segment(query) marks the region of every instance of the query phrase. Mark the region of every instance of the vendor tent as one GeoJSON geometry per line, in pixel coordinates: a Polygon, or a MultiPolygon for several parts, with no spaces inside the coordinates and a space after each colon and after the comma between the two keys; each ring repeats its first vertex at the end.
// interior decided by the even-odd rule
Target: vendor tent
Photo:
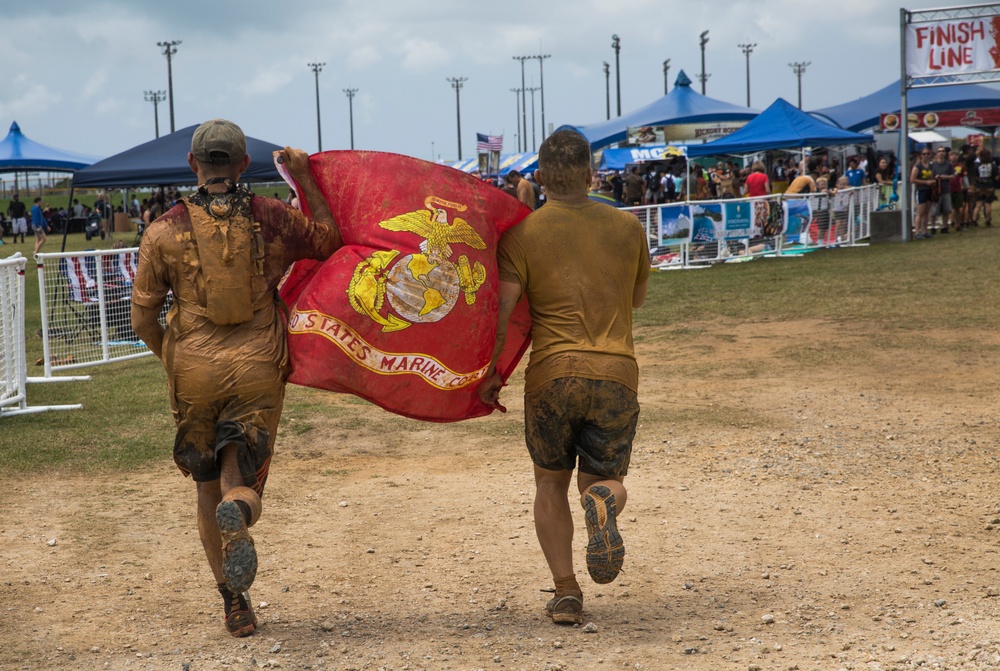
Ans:
{"type": "Polygon", "coordinates": [[[8,134],[0,143],[0,172],[29,171],[52,172],[72,172],[93,164],[98,158],[64,151],[46,146],[27,138],[22,132],[16,120],[11,126],[8,134]]]}
{"type": "MultiPolygon", "coordinates": [[[[908,109],[909,113],[954,110],[979,109],[1000,109],[1000,90],[987,85],[975,84],[954,85],[912,89],[908,93],[908,109]]],[[[899,80],[873,93],[854,101],[814,111],[810,113],[850,131],[862,131],[878,126],[880,122],[880,115],[899,112],[902,105],[899,80]]]]}
{"type": "MultiPolygon", "coordinates": [[[[73,188],[96,187],[122,187],[185,185],[196,184],[197,178],[187,163],[187,155],[191,147],[191,139],[198,125],[193,125],[113,156],[75,173],[73,179],[73,188]]],[[[272,152],[283,148],[277,145],[247,136],[246,143],[251,162],[247,170],[243,173],[242,180],[248,182],[283,181],[274,165],[272,152]]]]}
{"type": "Polygon", "coordinates": [[[614,119],[582,126],[564,125],[557,130],[569,129],[578,131],[585,136],[595,150],[613,143],[627,140],[627,128],[722,122],[749,121],[758,114],[759,110],[732,104],[706,97],[695,92],[691,87],[691,81],[682,70],[676,80],[673,88],[669,93],[650,104],[614,119]]]}
{"type": "Polygon", "coordinates": [[[602,152],[599,168],[603,170],[620,170],[631,164],[668,160],[672,157],[683,157],[687,155],[687,147],[680,145],[659,145],[657,146],[649,146],[611,149],[607,149],[602,152]]]}
{"type": "MultiPolygon", "coordinates": [[[[538,154],[535,152],[504,154],[500,156],[499,175],[503,176],[512,170],[516,170],[522,174],[531,173],[537,169],[537,160],[538,154]]],[[[475,173],[479,171],[480,166],[478,157],[455,162],[449,165],[454,168],[467,173],[475,173]]]]}
{"type": "Polygon", "coordinates": [[[729,154],[744,155],[768,150],[872,143],[872,136],[847,131],[819,120],[800,110],[783,99],[779,98],[755,119],[739,130],[728,136],[712,142],[688,147],[688,157],[697,157],[729,154]]]}

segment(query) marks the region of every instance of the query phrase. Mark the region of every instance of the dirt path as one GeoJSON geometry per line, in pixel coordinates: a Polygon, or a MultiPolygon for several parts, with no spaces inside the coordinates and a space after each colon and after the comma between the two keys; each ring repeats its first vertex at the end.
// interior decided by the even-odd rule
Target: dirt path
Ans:
{"type": "MultiPolygon", "coordinates": [[[[870,327],[804,322],[690,325],[682,336],[649,329],[638,331],[643,411],[629,480],[629,505],[621,519],[627,548],[626,571],[613,585],[595,586],[578,567],[594,632],[554,626],[541,614],[550,582],[533,533],[531,469],[523,446],[519,379],[505,392],[509,415],[443,427],[398,419],[348,397],[315,396],[337,408],[332,419],[306,413],[289,417],[272,471],[263,519],[255,531],[262,564],[253,591],[262,627],[251,639],[229,639],[195,530],[192,487],[165,462],[125,480],[51,476],[0,480],[0,669],[531,669],[800,669],[1000,669],[1000,496],[997,492],[996,358],[1000,337],[993,333],[884,334],[870,327]]],[[[576,511],[580,556],[584,539],[582,516],[576,511]]]]}

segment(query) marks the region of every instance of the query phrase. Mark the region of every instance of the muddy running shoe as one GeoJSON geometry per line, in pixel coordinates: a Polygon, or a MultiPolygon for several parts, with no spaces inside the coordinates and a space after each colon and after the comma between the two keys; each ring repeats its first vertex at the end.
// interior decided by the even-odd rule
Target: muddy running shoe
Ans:
{"type": "Polygon", "coordinates": [[[621,569],[625,553],[623,541],[616,525],[616,500],[610,489],[602,485],[596,485],[589,488],[584,496],[585,520],[589,537],[586,556],[586,564],[591,577],[596,583],[605,584],[614,581],[621,569]]]}
{"type": "Polygon", "coordinates": [[[223,501],[217,506],[216,516],[222,539],[223,559],[223,572],[228,589],[234,594],[242,594],[253,584],[257,569],[257,557],[253,541],[247,529],[243,514],[235,501],[223,501]]]}
{"type": "Polygon", "coordinates": [[[582,613],[583,602],[582,595],[568,594],[564,594],[566,595],[553,597],[545,606],[546,613],[550,616],[554,623],[561,624],[582,624],[584,620],[582,613]]]}
{"type": "Polygon", "coordinates": [[[252,635],[256,630],[258,623],[257,617],[253,611],[249,593],[233,594],[224,586],[220,586],[220,590],[225,602],[225,625],[230,634],[235,637],[244,637],[252,635]]]}

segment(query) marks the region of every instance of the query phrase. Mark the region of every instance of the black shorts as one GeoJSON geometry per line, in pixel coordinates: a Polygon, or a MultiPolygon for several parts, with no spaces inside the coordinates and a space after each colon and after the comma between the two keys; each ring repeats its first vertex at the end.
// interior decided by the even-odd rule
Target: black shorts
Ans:
{"type": "Polygon", "coordinates": [[[546,470],[574,470],[578,459],[580,472],[605,477],[623,477],[627,473],[639,412],[637,393],[619,382],[572,377],[555,379],[525,395],[525,437],[528,450],[534,464],[546,470]]]}
{"type": "Polygon", "coordinates": [[[924,190],[922,189],[917,189],[915,193],[916,193],[916,204],[920,205],[927,203],[932,202],[932,191],[929,189],[924,190]]]}

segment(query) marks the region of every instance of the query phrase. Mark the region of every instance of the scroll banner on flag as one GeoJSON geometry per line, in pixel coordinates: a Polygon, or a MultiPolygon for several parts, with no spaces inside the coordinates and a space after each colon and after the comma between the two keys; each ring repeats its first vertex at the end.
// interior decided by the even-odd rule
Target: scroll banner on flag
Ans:
{"type": "MultiPolygon", "coordinates": [[[[497,326],[499,284],[495,252],[500,235],[531,212],[523,204],[487,183],[451,168],[396,154],[359,151],[329,151],[310,157],[311,169],[344,239],[344,246],[324,262],[302,261],[295,264],[280,293],[289,306],[288,343],[292,371],[290,383],[355,394],[397,414],[426,421],[448,422],[486,415],[493,410],[480,402],[475,391],[492,358],[497,326]]],[[[530,342],[530,317],[526,300],[516,307],[497,369],[506,381],[530,342]]]]}
{"type": "Polygon", "coordinates": [[[914,23],[906,25],[906,75],[914,78],[977,73],[1000,69],[1000,16],[986,16],[974,18],[914,23]]]}

